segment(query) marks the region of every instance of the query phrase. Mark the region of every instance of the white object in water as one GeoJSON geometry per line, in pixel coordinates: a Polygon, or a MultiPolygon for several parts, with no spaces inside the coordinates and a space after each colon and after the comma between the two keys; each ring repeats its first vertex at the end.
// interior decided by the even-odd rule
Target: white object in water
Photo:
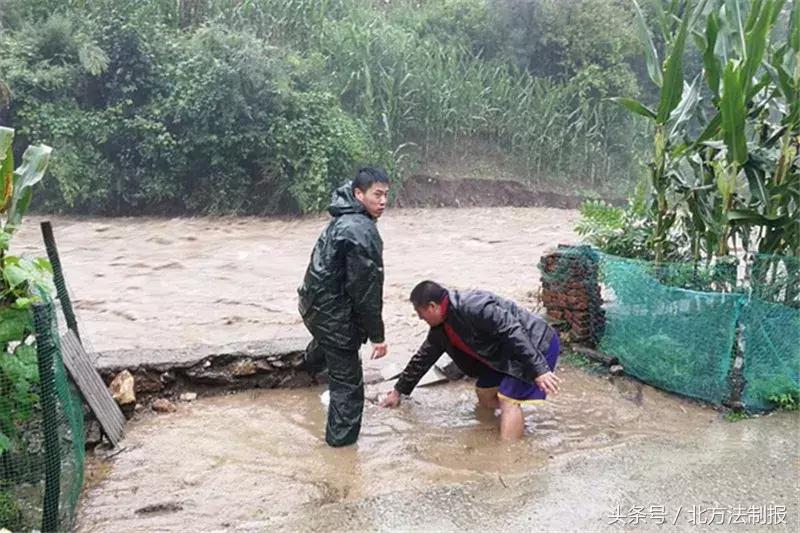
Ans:
{"type": "Polygon", "coordinates": [[[330,394],[329,390],[325,390],[320,396],[320,400],[324,407],[328,408],[330,401],[330,394]]]}

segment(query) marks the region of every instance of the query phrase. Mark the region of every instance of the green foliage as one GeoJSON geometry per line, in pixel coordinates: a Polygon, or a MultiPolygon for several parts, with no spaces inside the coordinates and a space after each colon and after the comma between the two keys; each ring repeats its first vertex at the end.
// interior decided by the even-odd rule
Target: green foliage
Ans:
{"type": "Polygon", "coordinates": [[[0,454],[17,446],[20,438],[20,426],[30,418],[38,401],[35,389],[38,379],[36,352],[30,342],[33,329],[29,307],[49,290],[51,269],[48,261],[40,258],[30,259],[8,255],[12,235],[19,226],[31,200],[32,189],[43,177],[47,167],[51,151],[50,147],[42,145],[28,147],[24,153],[21,165],[15,169],[12,147],[15,130],[0,127],[0,454]]]}
{"type": "Polygon", "coordinates": [[[748,390],[751,395],[765,400],[767,404],[774,408],[792,411],[800,409],[800,388],[797,382],[792,380],[791,376],[784,374],[777,374],[779,375],[765,376],[753,379],[749,386],[748,390]]]}
{"type": "Polygon", "coordinates": [[[794,390],[794,391],[777,394],[769,396],[768,400],[776,406],[777,408],[788,411],[795,411],[800,410],[800,391],[794,390]]]}
{"type": "MultiPolygon", "coordinates": [[[[0,402],[0,453],[18,448],[22,437],[22,426],[37,412],[39,400],[36,390],[39,379],[35,348],[28,344],[20,344],[12,351],[5,350],[0,353],[0,391],[2,395],[0,402]]],[[[28,323],[23,337],[32,331],[32,326],[28,323]]]]}
{"type": "Polygon", "coordinates": [[[638,81],[631,65],[636,61],[639,47],[634,25],[634,13],[629,4],[618,0],[505,0],[500,3],[500,15],[509,35],[509,46],[518,62],[534,74],[564,80],[577,78],[585,88],[600,96],[618,93],[637,94],[638,81]]]}
{"type": "Polygon", "coordinates": [[[620,232],[624,229],[624,223],[625,211],[621,208],[615,207],[601,200],[587,200],[580,208],[580,212],[582,219],[575,228],[577,232],[593,241],[606,238],[607,234],[614,234],[620,232]]]}
{"type": "Polygon", "coordinates": [[[601,373],[606,369],[602,364],[574,352],[569,351],[562,355],[560,362],[580,369],[590,373],[597,374],[601,373]]]}
{"type": "Polygon", "coordinates": [[[291,183],[290,191],[303,212],[318,211],[326,207],[330,200],[330,191],[342,182],[343,178],[354,174],[353,161],[363,161],[369,151],[367,138],[363,128],[356,122],[332,104],[333,99],[330,94],[300,93],[288,102],[286,113],[280,120],[274,123],[271,133],[276,143],[277,152],[281,155],[280,171],[284,177],[284,183],[291,183]]]}
{"type": "Polygon", "coordinates": [[[739,241],[744,252],[800,256],[800,165],[798,143],[800,136],[800,25],[800,5],[795,2],[783,13],[789,15],[789,29],[783,41],[774,29],[784,7],[784,0],[751,2],[712,0],[694,4],[673,2],[666,12],[659,1],[656,5],[665,43],[665,62],[661,63],[643,14],[637,8],[638,26],[645,45],[645,57],[650,78],[659,88],[659,102],[655,111],[630,97],[613,99],[630,111],[649,120],[655,129],[653,157],[649,164],[650,201],[645,218],[652,223],[649,240],[656,262],[666,260],[676,235],[687,244],[681,251],[684,258],[696,261],[728,256],[739,241]],[[692,36],[703,61],[689,84],[683,70],[688,36],[692,36]]]}
{"type": "MultiPolygon", "coordinates": [[[[24,526],[23,519],[23,515],[16,498],[9,493],[4,491],[0,485],[0,523],[2,527],[12,531],[20,530],[24,526]]],[[[2,449],[1,444],[0,449],[2,449]]]]}
{"type": "Polygon", "coordinates": [[[264,213],[316,209],[326,204],[332,187],[351,177],[349,170],[363,163],[384,164],[398,182],[415,162],[472,140],[507,154],[522,176],[531,180],[609,189],[611,179],[629,183],[635,175],[636,154],[649,135],[645,120],[634,119],[601,98],[609,93],[638,93],[633,9],[621,0],[517,1],[452,0],[420,4],[414,0],[362,2],[351,0],[144,0],[139,2],[28,0],[3,0],[0,18],[0,74],[11,98],[0,88],[0,121],[16,126],[20,143],[48,141],[56,147],[50,178],[37,198],[38,206],[52,210],[115,214],[170,213],[264,213]],[[289,123],[320,137],[315,141],[285,131],[289,123]],[[306,113],[310,124],[295,123],[306,113]]]}
{"type": "Polygon", "coordinates": [[[503,31],[501,16],[501,10],[495,9],[485,0],[444,0],[437,2],[433,2],[424,9],[415,8],[413,2],[408,2],[400,7],[395,7],[392,13],[394,21],[411,30],[421,41],[456,47],[469,51],[473,55],[488,59],[496,58],[504,55],[507,41],[503,31]]]}
{"type": "Polygon", "coordinates": [[[724,416],[725,420],[732,423],[750,418],[746,411],[731,410],[727,412],[724,416]]]}
{"type": "Polygon", "coordinates": [[[8,255],[12,236],[20,224],[30,204],[32,196],[32,189],[43,177],[47,167],[52,149],[46,145],[30,146],[24,152],[21,165],[15,169],[12,146],[15,133],[13,129],[0,127],[0,309],[9,305],[16,309],[27,309],[41,290],[47,290],[50,264],[44,259],[29,259],[8,255]]]}
{"type": "Polygon", "coordinates": [[[626,208],[614,207],[601,200],[588,200],[582,204],[580,210],[581,218],[576,225],[575,230],[580,235],[589,243],[607,253],[623,257],[646,259],[652,259],[652,251],[648,244],[648,240],[651,229],[651,224],[643,215],[643,207],[634,198],[626,208]]]}

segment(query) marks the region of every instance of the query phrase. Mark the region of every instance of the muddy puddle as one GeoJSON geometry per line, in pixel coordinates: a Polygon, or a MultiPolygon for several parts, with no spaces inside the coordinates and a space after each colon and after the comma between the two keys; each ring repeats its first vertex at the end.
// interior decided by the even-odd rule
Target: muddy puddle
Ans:
{"type": "Polygon", "coordinates": [[[417,388],[410,401],[391,411],[368,402],[360,441],[354,448],[331,449],[323,442],[325,409],[319,400],[321,389],[253,391],[181,404],[177,413],[140,419],[129,426],[124,450],[115,457],[108,477],[85,493],[79,518],[78,531],[182,531],[353,530],[386,531],[474,529],[517,530],[523,526],[553,530],[601,530],[609,527],[616,507],[660,505],[685,514],[670,530],[689,530],[689,506],[785,505],[787,514],[784,530],[797,525],[797,418],[783,415],[730,424],[712,409],[668,395],[625,378],[608,378],[563,365],[564,391],[545,406],[526,408],[527,438],[510,444],[499,441],[496,416],[476,410],[473,386],[467,381],[417,388]]]}

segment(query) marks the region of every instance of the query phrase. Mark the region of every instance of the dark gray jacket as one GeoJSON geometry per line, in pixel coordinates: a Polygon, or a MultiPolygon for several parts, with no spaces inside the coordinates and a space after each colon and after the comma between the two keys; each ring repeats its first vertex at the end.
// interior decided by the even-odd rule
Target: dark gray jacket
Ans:
{"type": "Polygon", "coordinates": [[[348,183],[335,191],[329,211],[333,218],[317,240],[302,285],[298,290],[299,298],[298,310],[304,322],[314,337],[328,344],[346,349],[353,349],[369,339],[373,343],[384,342],[384,325],[382,319],[382,306],[384,275],[382,256],[383,243],[374,220],[352,193],[352,185],[348,183]]]}
{"type": "Polygon", "coordinates": [[[486,291],[448,291],[449,302],[445,322],[450,325],[461,340],[483,360],[482,362],[454,347],[447,336],[443,325],[431,328],[426,339],[407,365],[394,388],[404,394],[409,394],[424,375],[445,351],[467,375],[476,376],[487,366],[530,383],[538,376],[550,371],[545,355],[556,332],[542,318],[520,307],[514,302],[486,291]]]}

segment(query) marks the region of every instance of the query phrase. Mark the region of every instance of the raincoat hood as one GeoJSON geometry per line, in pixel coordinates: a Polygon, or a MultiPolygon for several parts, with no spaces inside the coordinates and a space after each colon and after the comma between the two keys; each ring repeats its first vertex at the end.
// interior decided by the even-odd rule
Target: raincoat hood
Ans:
{"type": "Polygon", "coordinates": [[[337,217],[346,214],[355,214],[362,213],[369,216],[364,206],[354,195],[353,190],[352,181],[349,181],[337,189],[333,192],[331,202],[328,211],[332,216],[337,217]]]}

